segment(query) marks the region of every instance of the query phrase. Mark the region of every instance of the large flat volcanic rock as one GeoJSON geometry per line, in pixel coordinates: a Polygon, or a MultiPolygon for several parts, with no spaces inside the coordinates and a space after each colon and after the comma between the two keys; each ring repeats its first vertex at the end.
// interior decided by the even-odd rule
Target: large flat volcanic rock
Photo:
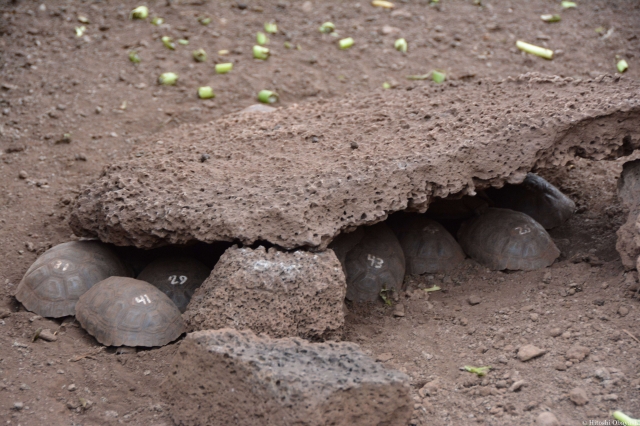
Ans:
{"type": "Polygon", "coordinates": [[[406,209],[424,211],[433,198],[456,194],[474,194],[478,188],[521,182],[530,169],[563,165],[575,156],[600,159],[624,156],[640,144],[640,84],[616,77],[603,77],[589,81],[533,75],[498,82],[452,82],[441,85],[422,83],[410,91],[386,91],[361,98],[349,97],[336,101],[319,100],[300,106],[293,105],[268,114],[232,115],[211,123],[181,127],[150,140],[137,151],[145,151],[143,156],[109,166],[96,181],[84,188],[75,201],[70,223],[77,236],[97,237],[106,242],[148,248],[169,243],[227,241],[238,240],[248,244],[262,239],[285,248],[306,247],[323,249],[343,229],[384,220],[389,213],[406,209]]]}
{"type": "Polygon", "coordinates": [[[640,160],[636,160],[625,163],[618,184],[618,193],[623,205],[629,210],[627,221],[618,229],[617,234],[618,238],[616,248],[620,255],[622,262],[626,269],[634,269],[639,261],[640,249],[640,160]]]}
{"type": "Polygon", "coordinates": [[[367,426],[373,425],[404,426],[409,422],[413,409],[408,376],[399,372],[386,369],[361,352],[356,344],[348,343],[310,343],[299,338],[273,339],[263,336],[257,337],[249,331],[241,332],[229,329],[215,331],[209,330],[189,334],[181,344],[162,388],[163,397],[170,406],[170,414],[176,425],[229,425],[258,426],[302,425],[367,426]]]}
{"type": "Polygon", "coordinates": [[[283,252],[273,248],[268,251],[261,247],[256,249],[231,247],[225,252],[216,265],[212,273],[196,291],[183,316],[189,331],[230,327],[241,330],[247,329],[274,337],[300,337],[312,340],[339,339],[342,335],[344,323],[344,312],[343,308],[347,285],[344,273],[336,255],[330,250],[314,254],[306,251],[283,252]]]}

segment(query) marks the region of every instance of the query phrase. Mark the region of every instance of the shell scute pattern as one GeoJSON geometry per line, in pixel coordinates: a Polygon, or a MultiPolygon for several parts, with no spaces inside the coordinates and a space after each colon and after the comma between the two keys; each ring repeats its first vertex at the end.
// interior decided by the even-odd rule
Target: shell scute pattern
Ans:
{"type": "Polygon", "coordinates": [[[184,323],[178,309],[168,296],[151,284],[136,279],[120,277],[112,277],[98,283],[82,296],[77,304],[76,317],[84,329],[101,343],[105,345],[122,346],[144,346],[149,347],[165,345],[178,338],[184,332],[184,323]]]}

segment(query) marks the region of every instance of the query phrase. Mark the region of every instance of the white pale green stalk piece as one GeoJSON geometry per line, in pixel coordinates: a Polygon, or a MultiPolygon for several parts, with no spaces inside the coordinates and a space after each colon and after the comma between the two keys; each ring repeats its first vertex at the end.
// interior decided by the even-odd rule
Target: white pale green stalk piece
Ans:
{"type": "Polygon", "coordinates": [[[640,420],[638,419],[634,419],[620,411],[615,411],[610,415],[612,415],[614,419],[618,421],[622,424],[626,426],[640,426],[640,420]]]}
{"type": "Polygon", "coordinates": [[[354,42],[354,39],[350,37],[349,37],[347,38],[346,38],[339,40],[339,45],[340,49],[344,50],[349,48],[353,46],[354,42]]]}
{"type": "Polygon", "coordinates": [[[268,90],[263,90],[259,92],[258,96],[258,100],[263,103],[272,104],[278,101],[278,95],[276,92],[268,90]]]}
{"type": "Polygon", "coordinates": [[[405,39],[403,38],[399,38],[401,39],[397,39],[394,44],[395,49],[403,53],[406,53],[408,48],[408,45],[405,39]]]}
{"type": "Polygon", "coordinates": [[[200,99],[210,99],[215,97],[212,87],[208,86],[203,86],[205,87],[199,87],[198,91],[198,95],[200,99]]]}
{"type": "Polygon", "coordinates": [[[255,59],[265,60],[269,57],[270,53],[270,49],[261,46],[255,45],[253,48],[253,55],[255,59]]]}
{"type": "Polygon", "coordinates": [[[518,40],[516,43],[517,48],[527,53],[547,59],[552,59],[554,53],[552,50],[541,47],[534,45],[518,40]]]}
{"type": "Polygon", "coordinates": [[[224,74],[230,72],[233,68],[233,63],[221,63],[215,65],[215,70],[217,74],[224,74]]]}
{"type": "Polygon", "coordinates": [[[167,72],[160,75],[159,80],[158,80],[161,85],[174,85],[176,84],[178,79],[178,75],[175,73],[171,72],[167,72]]]}
{"type": "Polygon", "coordinates": [[[145,6],[139,6],[132,10],[130,14],[130,19],[146,19],[148,16],[148,8],[145,6]]]}
{"type": "Polygon", "coordinates": [[[625,59],[620,59],[622,60],[619,60],[616,66],[619,73],[621,73],[625,72],[628,68],[628,64],[625,59]]]}

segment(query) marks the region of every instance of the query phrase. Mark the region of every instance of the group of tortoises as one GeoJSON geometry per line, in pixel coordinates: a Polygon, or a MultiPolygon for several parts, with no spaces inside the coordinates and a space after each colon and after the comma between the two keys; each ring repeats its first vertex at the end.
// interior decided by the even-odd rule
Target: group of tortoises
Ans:
{"type": "MultiPolygon", "coordinates": [[[[347,299],[356,302],[377,300],[383,291],[401,291],[405,274],[442,273],[455,267],[468,256],[491,269],[533,270],[551,265],[560,254],[546,230],[563,223],[575,211],[575,204],[556,188],[537,175],[529,173],[522,185],[511,185],[487,191],[484,198],[477,197],[458,200],[442,200],[431,205],[426,214],[399,213],[387,222],[358,228],[353,232],[340,235],[330,245],[343,266],[347,281],[347,299]],[[458,228],[456,240],[448,230],[453,225],[458,228]]],[[[107,245],[97,241],[75,241],[61,244],[47,251],[28,269],[17,290],[16,297],[27,309],[45,317],[60,317],[75,315],[81,326],[102,344],[117,346],[161,346],[178,338],[185,331],[181,315],[194,292],[210,274],[211,268],[196,259],[188,257],[160,257],[147,264],[133,279],[134,269],[125,262],[107,245]]]]}

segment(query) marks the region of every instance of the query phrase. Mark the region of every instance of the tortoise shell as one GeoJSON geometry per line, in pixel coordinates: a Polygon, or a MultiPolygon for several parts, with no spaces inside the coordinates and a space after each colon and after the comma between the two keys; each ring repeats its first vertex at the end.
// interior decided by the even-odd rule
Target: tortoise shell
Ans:
{"type": "Polygon", "coordinates": [[[364,227],[357,227],[354,231],[347,233],[343,233],[338,236],[330,243],[328,247],[333,250],[341,264],[346,277],[347,272],[345,266],[346,257],[349,251],[353,249],[364,236],[364,227]]]}
{"type": "Polygon", "coordinates": [[[572,216],[576,209],[575,203],[551,184],[541,177],[532,173],[528,173],[524,181],[519,185],[508,184],[499,189],[492,188],[486,192],[494,203],[495,207],[515,210],[529,215],[546,229],[551,229],[560,225],[572,216]]]}
{"type": "Polygon", "coordinates": [[[466,256],[459,244],[449,232],[439,223],[419,214],[405,214],[393,227],[403,251],[406,261],[406,274],[438,273],[453,269],[464,260],[466,256]]]}
{"type": "Polygon", "coordinates": [[[392,230],[386,224],[380,223],[372,226],[363,228],[363,234],[361,238],[346,254],[343,265],[347,282],[346,298],[354,302],[375,301],[380,297],[381,291],[393,291],[397,292],[402,289],[405,270],[405,259],[400,245],[392,230]]]}
{"type": "Polygon", "coordinates": [[[178,308],[180,312],[184,312],[194,292],[201,285],[211,272],[209,268],[201,262],[195,259],[187,257],[160,258],[153,261],[142,270],[137,279],[147,282],[155,286],[168,296],[178,308]]]}
{"type": "Polygon", "coordinates": [[[178,338],[184,331],[184,323],[178,309],[168,296],[151,284],[131,278],[119,277],[111,277],[96,284],[91,289],[81,296],[76,306],[76,317],[83,328],[99,342],[108,346],[140,346],[151,347],[164,345],[178,338]]]}
{"type": "Polygon", "coordinates": [[[43,317],[61,317],[75,314],[75,307],[79,297],[97,283],[111,276],[131,276],[130,272],[113,251],[106,245],[97,241],[74,241],[58,245],[48,250],[37,259],[26,272],[17,289],[15,296],[28,310],[34,312],[43,317]]]}
{"type": "Polygon", "coordinates": [[[552,264],[559,257],[560,252],[545,229],[528,215],[508,209],[489,208],[485,213],[463,223],[458,233],[458,240],[464,251],[472,258],[487,267],[494,270],[533,270],[543,268],[552,264]]]}

